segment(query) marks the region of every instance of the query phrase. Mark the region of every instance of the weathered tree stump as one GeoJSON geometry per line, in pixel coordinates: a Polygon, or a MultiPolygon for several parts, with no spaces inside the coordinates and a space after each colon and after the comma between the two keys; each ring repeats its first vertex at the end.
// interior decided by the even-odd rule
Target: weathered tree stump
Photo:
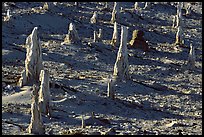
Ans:
{"type": "Polygon", "coordinates": [[[183,34],[182,29],[180,25],[177,30],[176,36],[176,40],[175,45],[182,46],[184,46],[182,32],[183,34]]]}
{"type": "Polygon", "coordinates": [[[118,18],[120,10],[119,5],[117,2],[114,2],[114,7],[112,13],[111,23],[114,23],[118,18]]]}
{"type": "Polygon", "coordinates": [[[49,80],[49,74],[47,70],[41,70],[40,79],[41,83],[39,93],[39,101],[40,111],[45,114],[51,116],[51,107],[50,103],[51,103],[50,99],[50,95],[49,80]]]}
{"type": "Polygon", "coordinates": [[[103,36],[102,29],[99,29],[98,37],[98,41],[101,42],[103,38],[103,36]]]}
{"type": "Polygon", "coordinates": [[[177,15],[176,16],[176,26],[174,27],[179,28],[177,27],[182,26],[182,18],[181,14],[177,15]]]}
{"type": "Polygon", "coordinates": [[[99,29],[99,33],[96,32],[98,31],[94,31],[94,38],[93,42],[101,42],[102,40],[102,29],[99,29]]]}
{"type": "Polygon", "coordinates": [[[97,42],[98,40],[97,32],[95,30],[94,33],[94,38],[93,42],[97,42]]]}
{"type": "Polygon", "coordinates": [[[57,4],[57,2],[45,2],[42,9],[46,11],[51,11],[57,4]]]}
{"type": "Polygon", "coordinates": [[[9,21],[11,17],[10,13],[10,9],[8,9],[6,15],[3,19],[4,22],[8,22],[9,21]]]}
{"type": "Polygon", "coordinates": [[[133,48],[137,48],[141,49],[146,52],[150,50],[148,45],[144,38],[144,32],[140,30],[134,30],[132,34],[132,38],[129,43],[130,47],[133,48]]]}
{"type": "Polygon", "coordinates": [[[120,80],[129,79],[129,66],[128,59],[127,42],[128,28],[124,26],[121,26],[121,36],[120,45],[117,56],[116,62],[115,62],[113,75],[116,80],[120,80]]]}
{"type": "Polygon", "coordinates": [[[80,124],[82,124],[81,127],[81,128],[85,128],[86,126],[83,114],[82,113],[81,118],[82,123],[80,124]]]}
{"type": "Polygon", "coordinates": [[[192,69],[196,68],[195,67],[195,58],[196,60],[195,55],[195,51],[193,45],[192,47],[192,42],[190,45],[189,58],[188,56],[187,68],[192,69]]]}
{"type": "Polygon", "coordinates": [[[175,28],[176,27],[176,23],[177,17],[175,16],[177,15],[173,16],[173,19],[172,28],[175,28]]]}
{"type": "Polygon", "coordinates": [[[189,16],[191,13],[191,4],[189,2],[186,8],[186,16],[189,16]]]}
{"type": "Polygon", "coordinates": [[[177,15],[182,12],[182,2],[177,2],[177,15]]]}
{"type": "Polygon", "coordinates": [[[24,86],[27,81],[26,72],[24,69],[21,74],[21,78],[19,80],[19,86],[22,87],[23,87],[23,84],[24,86]]]}
{"type": "Polygon", "coordinates": [[[37,34],[37,27],[35,27],[30,35],[28,36],[26,40],[27,50],[25,64],[25,69],[27,70],[23,71],[23,72],[22,76],[19,81],[21,87],[27,84],[32,84],[38,82],[39,80],[40,71],[43,69],[42,58],[42,54],[41,45],[39,44],[39,40],[37,34]],[[25,72],[26,74],[26,75],[24,74],[25,72]]]}
{"type": "Polygon", "coordinates": [[[107,97],[112,98],[110,99],[115,99],[115,80],[111,78],[110,78],[108,82],[107,93],[107,97]]]}
{"type": "Polygon", "coordinates": [[[97,23],[97,13],[96,10],[90,20],[91,24],[93,24],[97,23]]]}
{"type": "Polygon", "coordinates": [[[182,6],[181,2],[178,2],[177,9],[176,22],[176,27],[175,25],[176,28],[180,26],[182,26],[182,6]]]}
{"type": "Polygon", "coordinates": [[[79,6],[79,2],[74,2],[74,5],[78,7],[79,6]]]}
{"type": "Polygon", "coordinates": [[[103,8],[108,9],[109,8],[108,3],[109,2],[105,2],[105,7],[103,8]]]}
{"type": "Polygon", "coordinates": [[[115,47],[119,44],[118,35],[117,26],[117,22],[115,22],[114,25],[114,29],[112,38],[111,43],[111,45],[115,47]]]}
{"type": "Polygon", "coordinates": [[[135,2],[134,6],[134,10],[136,10],[136,12],[139,8],[138,2],[135,2]]]}
{"type": "Polygon", "coordinates": [[[43,6],[43,10],[49,10],[49,7],[47,2],[45,2],[43,6]]]}
{"type": "Polygon", "coordinates": [[[33,85],[33,94],[31,108],[31,120],[30,124],[27,129],[29,133],[36,134],[40,135],[45,134],[45,127],[44,127],[42,119],[41,114],[39,107],[38,100],[38,87],[35,85],[33,85]]]}
{"type": "Polygon", "coordinates": [[[80,39],[77,32],[74,24],[72,23],[70,23],[69,26],[68,34],[66,36],[63,43],[61,44],[69,44],[78,43],[80,39]]]}
{"type": "Polygon", "coordinates": [[[143,9],[149,9],[150,8],[150,4],[147,2],[145,2],[145,5],[143,9]]]}

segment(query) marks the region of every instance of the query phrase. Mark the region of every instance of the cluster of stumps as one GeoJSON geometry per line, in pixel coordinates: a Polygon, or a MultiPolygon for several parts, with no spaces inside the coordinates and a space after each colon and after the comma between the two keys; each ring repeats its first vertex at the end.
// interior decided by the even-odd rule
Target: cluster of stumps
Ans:
{"type": "Polygon", "coordinates": [[[44,113],[46,115],[51,116],[50,100],[49,79],[49,74],[48,70],[45,70],[42,63],[42,54],[41,45],[40,45],[37,32],[38,28],[36,27],[35,27],[30,35],[26,38],[27,51],[25,63],[25,69],[22,73],[18,83],[20,87],[22,87],[26,85],[29,85],[33,87],[32,94],[31,113],[32,117],[31,118],[31,122],[27,130],[28,130],[29,133],[38,134],[44,134],[45,132],[41,116],[41,113],[44,113]]]}
{"type": "MultiPolygon", "coordinates": [[[[42,63],[43,62],[42,57],[42,48],[39,42],[38,35],[38,29],[39,28],[35,27],[30,35],[26,38],[27,51],[25,63],[25,69],[23,71],[19,80],[19,86],[22,87],[26,85],[30,85],[33,86],[31,109],[32,118],[31,116],[31,123],[27,129],[29,133],[38,134],[45,134],[45,130],[41,116],[41,112],[50,117],[51,117],[51,110],[49,82],[49,74],[48,70],[45,70],[42,63]]],[[[117,54],[117,58],[114,66],[114,70],[112,76],[108,80],[107,96],[112,99],[116,98],[115,97],[115,86],[117,82],[130,79],[129,71],[128,54],[128,50],[127,45],[130,45],[130,47],[142,48],[145,52],[149,51],[148,45],[143,37],[144,33],[139,30],[134,30],[133,32],[131,41],[128,44],[127,40],[128,32],[128,27],[124,26],[121,26],[121,31],[120,46],[119,44],[117,26],[117,20],[119,16],[120,8],[118,3],[114,1],[114,7],[112,13],[112,17],[110,22],[114,24],[114,29],[111,44],[114,48],[119,45],[119,49],[117,54]]],[[[178,30],[176,34],[176,40],[175,45],[183,46],[184,45],[182,37],[182,16],[181,11],[182,7],[182,3],[178,1],[177,10],[177,14],[173,21],[173,28],[177,28],[178,30]]],[[[64,38],[64,42],[61,43],[62,45],[67,44],[75,44],[80,42],[80,38],[74,24],[70,22],[68,33],[64,38]]],[[[191,68],[195,66],[195,53],[194,48],[191,43],[190,47],[190,51],[188,60],[187,65],[191,68]]],[[[100,42],[102,39],[102,29],[99,29],[99,33],[94,31],[94,42],[100,42]]],[[[97,14],[95,11],[89,22],[91,23],[97,23],[97,14]]],[[[138,11],[138,2],[135,1],[134,10],[138,11]]],[[[43,8],[47,10],[50,8],[46,2],[43,8]]],[[[190,15],[190,6],[188,6],[186,15],[190,15]]],[[[8,10],[6,20],[11,17],[8,10]]],[[[148,2],[143,9],[147,9],[149,6],[148,2]]],[[[105,8],[109,8],[108,7],[107,1],[105,8]]],[[[75,5],[77,6],[79,5],[76,1],[75,5]]]]}

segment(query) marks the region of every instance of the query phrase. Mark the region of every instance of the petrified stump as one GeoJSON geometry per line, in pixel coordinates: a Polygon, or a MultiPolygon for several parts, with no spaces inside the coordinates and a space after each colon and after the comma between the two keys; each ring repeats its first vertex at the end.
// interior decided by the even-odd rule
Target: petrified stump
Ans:
{"type": "Polygon", "coordinates": [[[38,82],[39,78],[40,72],[43,68],[42,59],[42,54],[41,45],[39,44],[39,40],[37,34],[37,27],[35,27],[32,32],[27,38],[26,40],[27,50],[25,64],[25,70],[23,71],[22,76],[19,81],[19,85],[22,86],[26,85],[27,84],[34,83],[38,82]]]}
{"type": "Polygon", "coordinates": [[[91,24],[95,24],[97,21],[97,13],[96,10],[90,20],[91,24]]]}
{"type": "Polygon", "coordinates": [[[108,82],[107,93],[107,97],[112,98],[110,99],[115,99],[115,80],[111,78],[110,78],[108,82]]]}
{"type": "Polygon", "coordinates": [[[26,75],[26,71],[24,69],[21,74],[21,78],[19,80],[19,86],[22,87],[23,87],[23,84],[24,86],[27,81],[26,75]]]}
{"type": "Polygon", "coordinates": [[[149,51],[149,47],[143,36],[144,36],[144,32],[140,30],[134,30],[132,34],[132,38],[129,43],[129,44],[131,48],[137,48],[141,49],[146,52],[149,51]]]}
{"type": "Polygon", "coordinates": [[[186,14],[188,17],[191,13],[191,5],[190,2],[187,6],[186,10],[186,14]]]}
{"type": "Polygon", "coordinates": [[[105,2],[105,9],[108,9],[109,8],[108,3],[109,2],[105,2]]]}
{"type": "Polygon", "coordinates": [[[129,67],[128,58],[127,43],[127,39],[128,31],[127,27],[123,26],[121,26],[121,35],[120,46],[117,54],[117,58],[114,66],[114,70],[113,75],[115,79],[116,77],[116,80],[120,80],[129,79],[129,67]]]}
{"type": "Polygon", "coordinates": [[[80,39],[77,32],[75,27],[74,24],[70,23],[69,26],[68,34],[66,36],[64,40],[63,44],[69,44],[78,43],[80,39]]]}
{"type": "Polygon", "coordinates": [[[182,32],[183,34],[182,29],[180,25],[177,30],[176,36],[176,40],[175,45],[184,46],[182,34],[182,32]]]}
{"type": "Polygon", "coordinates": [[[49,74],[47,70],[41,70],[40,79],[41,83],[39,93],[39,104],[41,112],[47,115],[51,116],[51,110],[50,106],[51,108],[50,102],[51,104],[50,100],[50,96],[49,81],[49,74]]]}
{"type": "Polygon", "coordinates": [[[176,26],[176,20],[177,20],[176,16],[177,15],[173,16],[173,19],[172,28],[175,28],[176,26]]]}
{"type": "Polygon", "coordinates": [[[176,26],[174,27],[178,27],[182,25],[182,3],[180,2],[178,2],[177,9],[176,22],[176,26]]]}
{"type": "Polygon", "coordinates": [[[114,7],[112,13],[111,23],[114,23],[118,17],[119,12],[120,10],[119,6],[117,2],[114,2],[114,7]]]}
{"type": "Polygon", "coordinates": [[[115,46],[119,44],[118,35],[117,26],[117,22],[115,22],[114,25],[114,29],[112,38],[111,43],[111,45],[115,47],[115,46]]]}
{"type": "Polygon", "coordinates": [[[147,2],[145,2],[145,5],[143,9],[148,9],[150,6],[151,5],[147,2]]]}
{"type": "Polygon", "coordinates": [[[139,6],[138,7],[138,2],[135,2],[134,6],[134,10],[138,10],[139,6]]]}
{"type": "Polygon", "coordinates": [[[79,6],[79,3],[78,2],[74,2],[75,7],[76,6],[79,6]]]}
{"type": "Polygon", "coordinates": [[[39,107],[38,100],[38,88],[35,84],[33,87],[33,94],[31,108],[31,121],[29,127],[27,129],[29,133],[36,134],[40,135],[45,134],[45,128],[44,128],[42,119],[41,114],[39,107]]]}
{"type": "Polygon", "coordinates": [[[83,114],[81,116],[81,123],[82,121],[81,125],[82,123],[81,128],[85,128],[86,126],[83,114]]]}
{"type": "Polygon", "coordinates": [[[94,31],[94,38],[93,42],[97,42],[98,40],[98,36],[96,31],[94,31]]]}
{"type": "Polygon", "coordinates": [[[57,4],[57,2],[45,2],[42,9],[46,11],[51,11],[57,4]]]}
{"type": "Polygon", "coordinates": [[[196,68],[195,67],[195,51],[193,45],[192,47],[192,42],[190,45],[189,58],[188,56],[187,68],[192,69],[196,68]]]}
{"type": "Polygon", "coordinates": [[[10,12],[10,8],[9,10],[8,8],[7,13],[6,15],[3,19],[4,22],[8,22],[9,21],[11,17],[10,12]]]}
{"type": "Polygon", "coordinates": [[[182,18],[181,14],[177,14],[179,15],[176,15],[176,27],[175,25],[176,28],[180,26],[182,26],[182,18]]]}
{"type": "Polygon", "coordinates": [[[99,29],[99,33],[96,32],[98,31],[94,31],[94,41],[92,42],[101,42],[102,40],[102,35],[103,37],[102,33],[102,29],[99,29]]]}
{"type": "Polygon", "coordinates": [[[181,2],[177,2],[177,16],[180,12],[181,14],[182,7],[182,3],[181,2]]]}
{"type": "Polygon", "coordinates": [[[49,8],[48,3],[46,1],[43,6],[44,11],[45,10],[48,10],[49,8]]]}
{"type": "Polygon", "coordinates": [[[98,41],[101,42],[103,38],[103,36],[102,29],[99,29],[98,37],[98,41]]]}

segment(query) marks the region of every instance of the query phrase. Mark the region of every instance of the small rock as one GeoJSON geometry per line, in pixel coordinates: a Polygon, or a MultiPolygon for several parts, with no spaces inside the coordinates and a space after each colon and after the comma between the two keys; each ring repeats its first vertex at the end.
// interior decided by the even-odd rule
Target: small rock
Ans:
{"type": "Polygon", "coordinates": [[[139,48],[146,52],[147,51],[149,51],[149,45],[148,44],[143,37],[144,36],[144,32],[140,30],[134,30],[132,34],[132,38],[130,42],[129,43],[130,47],[135,48],[139,48]]]}

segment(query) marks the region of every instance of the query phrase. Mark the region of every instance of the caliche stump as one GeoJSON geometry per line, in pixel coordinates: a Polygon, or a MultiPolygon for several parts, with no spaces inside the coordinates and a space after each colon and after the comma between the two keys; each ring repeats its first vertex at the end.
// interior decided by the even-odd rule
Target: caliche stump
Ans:
{"type": "Polygon", "coordinates": [[[51,116],[51,110],[50,106],[51,108],[50,102],[51,104],[50,97],[49,81],[49,74],[47,70],[41,70],[40,79],[41,83],[39,93],[39,105],[41,112],[47,115],[51,116]]]}
{"type": "Polygon", "coordinates": [[[38,88],[35,84],[33,87],[33,95],[31,107],[31,121],[29,127],[27,129],[29,133],[36,134],[40,135],[45,134],[45,130],[42,119],[41,114],[39,107],[38,100],[38,88]]]}
{"type": "Polygon", "coordinates": [[[19,81],[19,84],[21,87],[27,84],[29,84],[38,83],[39,79],[39,77],[40,73],[43,68],[42,59],[42,54],[41,45],[40,45],[37,33],[38,28],[36,27],[35,27],[32,32],[27,38],[26,40],[27,50],[25,64],[25,70],[23,70],[22,75],[22,76],[19,81]]]}

